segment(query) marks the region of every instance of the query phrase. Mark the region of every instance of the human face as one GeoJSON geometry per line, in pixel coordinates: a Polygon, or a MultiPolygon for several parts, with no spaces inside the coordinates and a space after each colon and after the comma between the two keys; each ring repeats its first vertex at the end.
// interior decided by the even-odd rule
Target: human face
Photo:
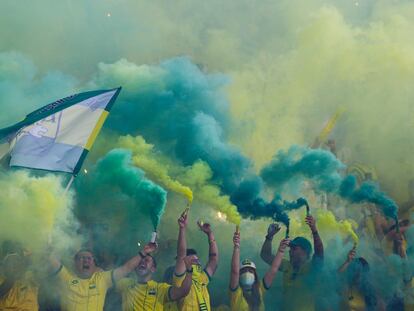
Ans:
{"type": "Polygon", "coordinates": [[[195,263],[195,265],[201,266],[200,260],[199,259],[197,255],[195,254],[187,256],[189,257],[190,261],[195,263]]]}
{"type": "Polygon", "coordinates": [[[306,252],[303,248],[297,245],[291,245],[289,251],[290,260],[292,264],[297,265],[298,265],[306,261],[308,257],[307,253],[306,252]]]}
{"type": "Polygon", "coordinates": [[[254,284],[257,280],[256,272],[254,268],[250,267],[245,267],[240,270],[240,276],[239,280],[241,288],[244,290],[251,290],[254,284]]]}
{"type": "Polygon", "coordinates": [[[75,268],[77,273],[79,277],[86,279],[91,277],[94,272],[96,271],[96,267],[94,258],[92,253],[87,251],[82,251],[77,254],[75,258],[75,268]]]}
{"type": "Polygon", "coordinates": [[[138,266],[135,270],[136,273],[139,278],[144,278],[150,275],[155,272],[156,268],[155,269],[153,258],[149,256],[145,256],[147,257],[142,258],[138,266]]]}

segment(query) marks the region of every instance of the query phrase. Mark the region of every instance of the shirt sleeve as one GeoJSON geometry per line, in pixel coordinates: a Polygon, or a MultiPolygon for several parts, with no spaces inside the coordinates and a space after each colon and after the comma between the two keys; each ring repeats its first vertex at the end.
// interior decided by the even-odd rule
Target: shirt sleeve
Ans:
{"type": "Polygon", "coordinates": [[[74,278],[74,276],[70,273],[66,267],[62,265],[56,273],[56,275],[59,281],[64,283],[68,282],[74,278]]]}
{"type": "Polygon", "coordinates": [[[241,286],[237,286],[237,288],[233,289],[229,289],[230,306],[234,308],[238,304],[240,299],[241,299],[242,291],[240,287],[241,286]]]}
{"type": "Polygon", "coordinates": [[[170,295],[170,291],[172,287],[172,286],[166,283],[159,283],[158,291],[163,295],[163,302],[165,303],[170,302],[172,301],[170,295]]]}
{"type": "Polygon", "coordinates": [[[122,278],[122,279],[118,281],[115,283],[115,287],[116,291],[121,292],[122,292],[126,289],[131,285],[133,284],[133,280],[129,278],[122,278]]]}
{"type": "Polygon", "coordinates": [[[208,285],[210,281],[210,277],[208,273],[204,270],[203,269],[202,276],[202,282],[206,285],[208,285]]]}
{"type": "Polygon", "coordinates": [[[181,285],[185,277],[186,273],[184,271],[184,273],[180,275],[176,275],[174,272],[173,281],[173,285],[177,287],[181,287],[181,285]]]}
{"type": "Polygon", "coordinates": [[[113,270],[108,270],[110,271],[105,271],[101,272],[101,276],[103,284],[107,289],[111,288],[114,284],[113,279],[113,270]]]}

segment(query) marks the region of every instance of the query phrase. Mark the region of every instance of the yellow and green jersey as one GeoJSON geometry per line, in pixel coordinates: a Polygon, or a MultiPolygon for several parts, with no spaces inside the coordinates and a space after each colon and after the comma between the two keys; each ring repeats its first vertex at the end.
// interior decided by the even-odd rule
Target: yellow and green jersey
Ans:
{"type": "MultiPolygon", "coordinates": [[[[206,271],[199,267],[194,267],[192,277],[192,283],[191,288],[189,294],[178,302],[178,310],[183,311],[211,311],[210,302],[210,298],[208,290],[208,286],[210,278],[206,271]]],[[[173,283],[175,286],[180,287],[184,279],[186,274],[185,273],[179,276],[175,275],[174,274],[173,283]]]]}
{"type": "MultiPolygon", "coordinates": [[[[26,273],[22,279],[15,282],[8,292],[4,296],[0,298],[0,310],[32,311],[36,311],[39,309],[38,304],[38,284],[34,280],[32,273],[26,273]]],[[[4,278],[0,276],[0,286],[5,282],[4,278]]]]}
{"type": "Polygon", "coordinates": [[[282,288],[283,296],[283,310],[310,311],[316,310],[315,307],[315,303],[314,294],[312,290],[308,279],[313,268],[313,263],[314,262],[310,261],[305,264],[296,272],[293,267],[289,261],[284,259],[281,265],[279,270],[283,272],[283,290],[282,288]],[[301,299],[297,299],[299,293],[300,293],[301,299]]]}
{"type": "Polygon", "coordinates": [[[171,288],[171,285],[164,283],[158,283],[152,280],[145,283],[140,283],[131,278],[125,278],[116,283],[116,287],[122,296],[122,309],[125,311],[160,311],[167,310],[163,307],[171,301],[169,292],[171,288]]]}
{"type": "Polygon", "coordinates": [[[82,279],[68,271],[63,265],[57,273],[57,277],[60,285],[61,307],[62,311],[99,311],[103,310],[107,290],[113,285],[112,278],[112,271],[103,271],[95,272],[89,279],[82,279]]]}
{"type": "MultiPolygon", "coordinates": [[[[250,311],[249,306],[243,294],[243,292],[240,286],[239,286],[235,289],[230,289],[230,294],[229,292],[230,300],[230,307],[231,311],[250,311]]],[[[259,284],[259,293],[261,301],[259,308],[260,311],[264,311],[265,309],[263,300],[265,291],[269,289],[265,286],[263,279],[259,284]]]]}

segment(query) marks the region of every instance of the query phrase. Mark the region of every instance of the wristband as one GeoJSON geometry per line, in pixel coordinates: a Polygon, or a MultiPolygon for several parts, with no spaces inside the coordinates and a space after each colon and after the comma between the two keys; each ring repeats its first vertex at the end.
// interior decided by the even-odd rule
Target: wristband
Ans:
{"type": "Polygon", "coordinates": [[[189,269],[186,269],[186,271],[188,274],[193,273],[193,268],[189,269]]]}
{"type": "Polygon", "coordinates": [[[209,253],[209,257],[214,257],[218,255],[215,253],[209,253]]]}
{"type": "Polygon", "coordinates": [[[144,255],[140,250],[139,253],[139,254],[142,259],[146,257],[148,255],[144,255]]]}
{"type": "Polygon", "coordinates": [[[273,240],[273,236],[269,236],[269,234],[265,236],[265,239],[271,241],[273,240]]]}

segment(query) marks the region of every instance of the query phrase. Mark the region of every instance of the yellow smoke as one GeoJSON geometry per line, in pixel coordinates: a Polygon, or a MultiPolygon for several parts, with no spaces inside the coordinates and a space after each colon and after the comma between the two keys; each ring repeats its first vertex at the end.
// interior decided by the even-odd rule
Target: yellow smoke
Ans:
{"type": "Polygon", "coordinates": [[[63,195],[64,190],[61,184],[60,178],[52,175],[48,175],[44,177],[31,177],[27,172],[21,171],[8,173],[0,173],[0,236],[3,241],[8,239],[19,242],[23,244],[30,249],[38,249],[46,242],[48,237],[53,230],[55,218],[62,212],[68,211],[71,201],[71,197],[67,195],[63,195]]]}
{"type": "Polygon", "coordinates": [[[338,108],[338,109],[335,113],[328,121],[316,139],[312,147],[317,148],[324,144],[335,127],[335,126],[339,119],[341,117],[345,110],[342,108],[338,108]]]}
{"type": "Polygon", "coordinates": [[[193,202],[193,195],[192,188],[195,194],[194,198],[206,204],[210,205],[215,209],[226,216],[226,220],[235,224],[240,224],[241,218],[237,211],[237,207],[232,204],[229,197],[221,194],[219,187],[211,183],[212,173],[211,169],[205,162],[199,161],[189,167],[182,167],[161,155],[156,153],[153,145],[147,143],[142,136],[133,137],[128,135],[120,137],[117,142],[117,146],[131,150],[133,153],[133,164],[145,171],[152,178],[170,190],[181,194],[185,196],[190,204],[193,202]],[[170,177],[173,173],[177,175],[175,178],[170,177]]]}
{"type": "Polygon", "coordinates": [[[208,164],[202,161],[198,161],[191,166],[184,174],[179,177],[181,181],[191,186],[195,193],[195,199],[210,205],[220,212],[226,215],[226,220],[239,226],[241,219],[241,217],[237,210],[237,207],[230,202],[229,196],[225,195],[221,195],[220,188],[210,183],[213,174],[208,164]]]}
{"type": "Polygon", "coordinates": [[[129,149],[133,152],[133,156],[132,160],[134,165],[144,170],[149,175],[168,189],[174,192],[184,195],[187,199],[189,204],[191,204],[193,200],[193,194],[190,188],[173,179],[169,175],[169,167],[157,160],[154,154],[153,145],[149,144],[140,136],[133,137],[129,135],[118,138],[118,147],[129,149]]]}
{"type": "MultiPolygon", "coordinates": [[[[315,217],[317,226],[321,236],[326,238],[333,237],[339,235],[345,240],[351,238],[354,243],[357,244],[359,243],[359,238],[355,232],[353,228],[357,228],[357,224],[352,220],[348,219],[342,220],[337,220],[334,214],[330,211],[325,209],[319,208],[314,208],[311,212],[314,217],[315,217]]],[[[303,219],[292,218],[291,219],[291,230],[292,236],[301,235],[308,235],[309,231],[307,227],[304,223],[303,219]]]]}

